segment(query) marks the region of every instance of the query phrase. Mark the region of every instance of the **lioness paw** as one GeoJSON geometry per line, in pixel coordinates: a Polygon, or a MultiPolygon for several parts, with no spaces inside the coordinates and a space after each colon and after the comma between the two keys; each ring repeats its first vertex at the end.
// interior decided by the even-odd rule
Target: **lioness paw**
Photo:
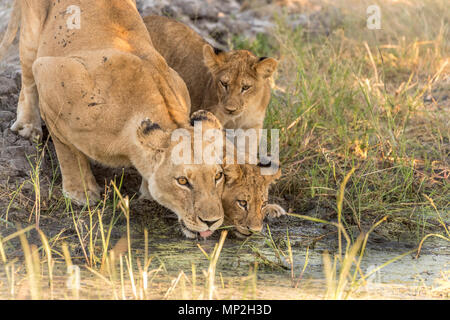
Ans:
{"type": "Polygon", "coordinates": [[[35,123],[25,123],[19,119],[12,125],[11,130],[14,132],[27,139],[34,140],[40,140],[42,137],[42,131],[41,124],[39,123],[33,124],[35,123]]]}
{"type": "Polygon", "coordinates": [[[266,216],[268,216],[270,218],[278,218],[287,214],[285,210],[280,206],[275,204],[268,204],[264,209],[266,216]]]}
{"type": "Polygon", "coordinates": [[[64,196],[72,201],[72,203],[77,204],[75,205],[83,206],[89,203],[90,206],[95,206],[100,200],[100,192],[98,191],[87,191],[87,194],[83,191],[71,191],[63,190],[63,192],[64,196]]]}

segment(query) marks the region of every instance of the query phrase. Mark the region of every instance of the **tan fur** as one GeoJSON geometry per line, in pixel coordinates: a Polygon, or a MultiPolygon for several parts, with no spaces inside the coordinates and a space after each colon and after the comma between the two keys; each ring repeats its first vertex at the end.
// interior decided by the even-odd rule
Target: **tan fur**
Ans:
{"type": "MultiPolygon", "coordinates": [[[[157,16],[147,16],[144,20],[156,49],[163,55],[170,67],[177,71],[186,83],[190,94],[192,105],[192,112],[202,109],[212,111],[227,129],[258,129],[262,128],[271,93],[270,79],[277,66],[277,61],[271,58],[261,59],[244,50],[224,52],[217,55],[212,47],[199,35],[195,31],[183,24],[169,18],[157,16]],[[252,85],[251,89],[244,93],[242,91],[243,85],[252,85]],[[221,82],[226,81],[229,87],[226,91],[221,82]]],[[[286,213],[280,206],[273,204],[267,204],[269,186],[280,176],[262,176],[260,167],[252,165],[232,165],[227,168],[227,179],[222,200],[225,212],[227,223],[236,227],[237,234],[246,236],[252,233],[261,231],[265,216],[278,217],[286,213]],[[248,210],[244,210],[238,204],[239,200],[245,200],[249,202],[248,210]],[[231,179],[234,171],[236,177],[231,179]]]]}
{"type": "MultiPolygon", "coordinates": [[[[99,198],[99,188],[90,169],[89,159],[114,167],[134,166],[141,174],[153,198],[176,213],[181,221],[188,236],[195,236],[196,232],[215,231],[223,222],[223,211],[221,200],[224,181],[215,181],[215,175],[223,169],[217,165],[174,165],[170,159],[171,151],[177,142],[171,142],[170,133],[179,126],[194,131],[189,123],[190,103],[189,94],[183,81],[167,64],[164,59],[154,48],[145,26],[137,10],[134,0],[18,0],[21,4],[15,8],[22,11],[20,51],[23,74],[23,85],[18,108],[18,118],[12,129],[27,137],[41,134],[39,111],[46,123],[54,142],[61,168],[64,193],[76,203],[86,203],[86,194],[91,201],[99,198]],[[71,4],[81,7],[81,29],[69,29],[66,22],[69,17],[66,11],[71,4]],[[190,189],[177,184],[177,177],[186,177],[190,183],[190,189]]],[[[207,118],[214,119],[213,115],[208,113],[207,118]]]]}
{"type": "Polygon", "coordinates": [[[156,49],[163,55],[170,67],[177,71],[186,83],[191,97],[192,105],[192,112],[203,109],[211,111],[219,119],[226,129],[258,129],[262,128],[271,93],[270,79],[277,66],[277,61],[271,58],[260,59],[248,51],[242,50],[226,52],[216,54],[213,48],[199,35],[187,26],[172,19],[156,16],[148,16],[144,20],[156,49]],[[251,87],[246,91],[242,91],[246,86],[251,87]],[[226,89],[223,84],[227,85],[226,89]]]}
{"type": "Polygon", "coordinates": [[[270,186],[281,176],[281,170],[274,175],[262,175],[260,166],[248,165],[231,165],[225,168],[226,179],[226,183],[222,200],[225,213],[225,224],[234,226],[237,232],[235,232],[237,236],[248,236],[256,232],[260,232],[263,227],[263,222],[266,216],[275,217],[279,217],[286,214],[283,208],[274,204],[268,204],[268,194],[270,186]],[[247,207],[240,206],[240,201],[247,201],[247,207]]]}

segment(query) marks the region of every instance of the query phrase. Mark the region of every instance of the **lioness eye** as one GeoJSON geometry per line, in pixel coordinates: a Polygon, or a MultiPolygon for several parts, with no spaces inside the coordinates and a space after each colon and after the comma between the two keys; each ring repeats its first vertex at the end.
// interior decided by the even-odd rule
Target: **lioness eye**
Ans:
{"type": "Polygon", "coordinates": [[[243,86],[242,88],[242,92],[248,91],[251,87],[252,86],[243,86]]]}
{"type": "Polygon", "coordinates": [[[223,176],[223,172],[220,172],[216,174],[215,179],[217,181],[221,180],[223,176]]]}
{"type": "Polygon", "coordinates": [[[239,207],[240,205],[242,208],[247,209],[248,203],[247,201],[243,200],[238,200],[239,207]]]}
{"type": "Polygon", "coordinates": [[[189,185],[189,181],[186,179],[188,178],[182,177],[178,178],[177,179],[178,184],[183,185],[181,186],[185,186],[189,185]]]}

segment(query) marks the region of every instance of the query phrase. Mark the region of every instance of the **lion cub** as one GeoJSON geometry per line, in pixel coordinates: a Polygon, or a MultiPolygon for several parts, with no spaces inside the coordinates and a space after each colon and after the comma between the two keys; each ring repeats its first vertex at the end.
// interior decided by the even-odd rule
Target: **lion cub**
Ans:
{"type": "Polygon", "coordinates": [[[207,110],[213,113],[221,122],[225,129],[262,129],[267,107],[270,101],[271,91],[270,79],[276,70],[278,63],[274,58],[259,58],[248,51],[242,50],[223,52],[212,47],[199,35],[193,30],[184,24],[168,18],[159,16],[148,16],[144,20],[156,50],[165,58],[169,66],[175,70],[186,83],[190,94],[192,105],[191,112],[202,110],[207,110]]]}
{"type": "Polygon", "coordinates": [[[281,176],[281,169],[274,175],[263,175],[261,170],[266,166],[260,164],[256,165],[245,164],[247,165],[231,165],[225,167],[225,171],[226,181],[223,195],[222,196],[222,203],[225,214],[225,224],[230,225],[235,227],[235,236],[242,238],[249,236],[256,232],[260,232],[263,227],[263,222],[266,216],[277,218],[287,213],[281,206],[274,204],[268,204],[268,194],[270,186],[281,176]]]}

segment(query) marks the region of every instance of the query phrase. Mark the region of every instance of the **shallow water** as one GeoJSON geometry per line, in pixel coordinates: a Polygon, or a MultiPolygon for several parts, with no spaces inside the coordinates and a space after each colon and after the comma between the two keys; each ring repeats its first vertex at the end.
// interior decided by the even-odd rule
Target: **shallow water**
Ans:
{"type": "MultiPolygon", "coordinates": [[[[337,252],[337,240],[335,235],[320,240],[313,247],[309,240],[321,235],[324,230],[316,225],[289,227],[289,240],[291,244],[294,262],[294,282],[288,262],[283,257],[279,260],[267,237],[255,236],[246,241],[234,238],[230,235],[226,240],[217,265],[214,299],[323,299],[327,288],[324,274],[323,255],[324,251],[330,251],[331,256],[337,252]],[[300,280],[298,280],[305,263],[308,244],[311,246],[308,252],[308,264],[300,280]],[[254,272],[255,261],[258,262],[257,273],[254,272]]],[[[204,271],[208,270],[209,262],[199,246],[209,255],[218,241],[218,236],[208,240],[193,241],[167,235],[149,233],[148,256],[154,258],[149,270],[161,268],[151,283],[143,298],[154,299],[171,298],[206,298],[201,294],[205,281],[204,271]],[[187,282],[182,286],[179,282],[168,296],[167,293],[182,270],[186,276],[187,282]],[[192,268],[194,264],[196,270],[197,290],[193,290],[192,277],[192,268]]],[[[442,241],[432,240],[425,243],[420,259],[415,259],[416,251],[388,265],[369,278],[366,283],[353,293],[350,298],[386,299],[443,298],[448,298],[448,291],[437,296],[432,294],[437,279],[450,270],[450,252],[448,244],[442,241]]],[[[73,298],[90,299],[136,299],[124,265],[124,286],[118,280],[114,289],[98,276],[85,269],[82,257],[73,256],[73,262],[80,266],[80,289],[75,293],[67,287],[68,276],[62,259],[55,265],[53,291],[48,286],[45,258],[41,263],[43,270],[41,297],[61,299],[73,298]]],[[[361,264],[361,272],[365,274],[393,259],[413,250],[414,246],[398,242],[374,243],[370,239],[361,264]]],[[[14,287],[14,294],[11,294],[11,281],[7,279],[4,268],[0,263],[0,299],[19,298],[30,298],[24,263],[20,259],[14,263],[16,273],[14,287]]],[[[133,261],[143,261],[144,253],[144,239],[142,234],[134,231],[132,235],[132,248],[133,261]]],[[[273,239],[279,249],[287,253],[287,245],[286,227],[278,224],[270,229],[273,239]]],[[[134,262],[135,280],[139,284],[139,266],[134,262]]]]}
{"type": "MultiPolygon", "coordinates": [[[[445,242],[432,239],[426,242],[419,258],[415,258],[417,250],[386,266],[369,278],[374,282],[382,284],[419,284],[432,285],[436,278],[440,276],[442,271],[450,270],[450,246],[445,242]]],[[[256,248],[266,259],[276,263],[277,259],[274,250],[266,243],[267,239],[260,237],[255,237],[245,243],[241,240],[235,239],[227,239],[220,257],[218,271],[222,272],[224,276],[248,275],[248,268],[255,262],[255,255],[250,247],[256,248]]],[[[188,271],[193,263],[200,264],[209,262],[197,247],[197,243],[187,240],[179,242],[175,245],[171,241],[164,240],[150,245],[150,253],[157,256],[164,262],[169,270],[177,271],[181,269],[188,271]],[[174,249],[180,245],[183,249],[174,249]]],[[[413,246],[392,242],[387,244],[377,245],[369,243],[364,255],[361,265],[361,270],[366,274],[378,267],[413,250],[413,246]]],[[[323,262],[323,254],[325,250],[333,251],[336,247],[336,239],[316,243],[315,249],[308,250],[308,264],[303,277],[305,279],[324,279],[323,262]]],[[[298,243],[297,240],[302,239],[305,234],[298,234],[295,229],[289,229],[294,261],[294,268],[297,274],[301,271],[305,263],[307,247],[298,243]]],[[[261,279],[269,279],[278,278],[282,280],[290,277],[289,264],[282,258],[282,264],[287,268],[264,268],[261,262],[258,274],[261,279]]],[[[208,252],[213,250],[216,240],[209,240],[198,243],[208,252]]],[[[278,230],[272,230],[275,242],[286,239],[285,232],[278,230]]],[[[287,248],[282,248],[283,252],[287,253],[287,248]]]]}
{"type": "MultiPolygon", "coordinates": [[[[361,271],[366,274],[392,260],[397,259],[372,275],[367,282],[373,287],[386,285],[390,286],[394,285],[413,288],[420,286],[432,286],[444,271],[450,270],[450,246],[444,241],[430,239],[426,242],[419,258],[415,259],[417,251],[415,245],[391,241],[380,244],[371,242],[370,238],[361,263],[361,271]],[[409,252],[411,252],[400,259],[397,258],[409,252]]],[[[247,241],[236,239],[230,236],[225,242],[216,271],[226,278],[247,277],[256,260],[258,263],[258,285],[268,290],[279,290],[281,295],[283,290],[289,291],[292,283],[290,266],[283,257],[279,261],[274,250],[268,243],[268,237],[256,236],[247,241]],[[274,265],[267,265],[268,260],[274,265]]],[[[332,236],[317,242],[309,251],[305,240],[321,236],[321,229],[316,225],[312,226],[289,228],[289,240],[292,246],[292,254],[294,262],[294,274],[297,279],[303,269],[308,251],[308,263],[300,282],[308,287],[311,292],[323,292],[325,286],[323,282],[324,278],[323,254],[325,250],[337,254],[337,238],[332,236]]],[[[207,253],[211,253],[218,239],[195,242],[188,240],[180,240],[175,242],[169,239],[160,239],[156,237],[150,240],[149,254],[156,256],[163,262],[169,273],[177,274],[182,269],[188,275],[194,263],[197,270],[206,269],[209,262],[197,246],[199,244],[207,253]]],[[[287,254],[287,245],[286,226],[272,227],[271,233],[280,250],[287,254]]],[[[289,292],[288,297],[294,298],[289,292]]]]}

